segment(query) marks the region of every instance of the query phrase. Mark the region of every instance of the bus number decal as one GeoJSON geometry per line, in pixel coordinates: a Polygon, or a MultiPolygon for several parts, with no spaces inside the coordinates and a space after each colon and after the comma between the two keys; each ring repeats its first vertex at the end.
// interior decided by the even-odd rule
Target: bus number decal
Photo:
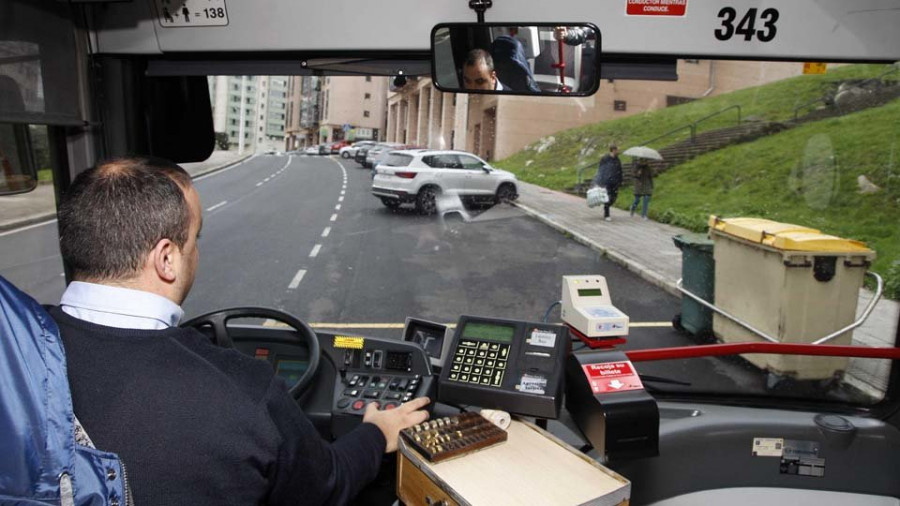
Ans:
{"type": "Polygon", "coordinates": [[[780,17],[777,9],[771,8],[766,9],[761,12],[756,8],[751,8],[738,20],[738,11],[732,7],[724,7],[718,12],[718,17],[721,21],[720,27],[714,31],[715,37],[721,41],[731,40],[735,35],[742,36],[745,41],[751,41],[754,37],[761,42],[769,42],[775,38],[777,31],[776,23],[780,17]],[[761,26],[757,30],[757,24],[761,26]]]}

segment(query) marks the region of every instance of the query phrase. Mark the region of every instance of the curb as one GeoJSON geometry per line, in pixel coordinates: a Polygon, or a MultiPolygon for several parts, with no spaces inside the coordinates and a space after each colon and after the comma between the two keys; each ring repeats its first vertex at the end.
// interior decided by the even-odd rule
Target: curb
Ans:
{"type": "Polygon", "coordinates": [[[243,162],[252,157],[256,153],[250,153],[238,159],[232,161],[220,166],[210,168],[196,174],[191,175],[191,179],[193,179],[210,174],[223,170],[243,162]]]}
{"type": "MultiPolygon", "coordinates": [[[[5,222],[0,222],[0,232],[5,232],[13,230],[57,218],[56,210],[52,211],[36,214],[17,220],[5,222]]],[[[236,165],[245,161],[254,155],[253,152],[242,157],[219,166],[210,168],[196,174],[191,175],[191,179],[193,179],[213,173],[236,165]]]]}
{"type": "Polygon", "coordinates": [[[4,232],[21,228],[46,221],[55,220],[57,217],[56,211],[33,215],[13,222],[0,223],[0,232],[4,232]]]}
{"type": "Polygon", "coordinates": [[[628,270],[636,274],[646,281],[662,289],[668,293],[680,299],[682,295],[673,282],[669,281],[661,275],[642,264],[627,257],[620,253],[602,245],[583,235],[569,229],[564,225],[533,209],[518,202],[511,202],[514,206],[518,207],[531,216],[559,231],[569,234],[578,242],[587,246],[602,254],[614,262],[624,267],[628,270]]]}

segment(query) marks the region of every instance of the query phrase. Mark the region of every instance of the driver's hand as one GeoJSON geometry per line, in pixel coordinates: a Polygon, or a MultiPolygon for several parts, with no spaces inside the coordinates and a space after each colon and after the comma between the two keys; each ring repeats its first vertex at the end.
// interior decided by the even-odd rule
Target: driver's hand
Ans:
{"type": "Polygon", "coordinates": [[[399,432],[404,429],[426,421],[430,415],[422,409],[429,404],[430,399],[426,397],[420,397],[405,403],[394,409],[379,411],[372,402],[368,404],[364,413],[363,422],[371,423],[377,426],[383,433],[387,442],[386,453],[397,451],[399,432]]]}

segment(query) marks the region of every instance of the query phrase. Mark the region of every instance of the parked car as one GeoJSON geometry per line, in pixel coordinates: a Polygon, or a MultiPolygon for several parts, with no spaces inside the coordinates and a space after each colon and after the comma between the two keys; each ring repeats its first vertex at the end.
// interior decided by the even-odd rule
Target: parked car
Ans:
{"type": "Polygon", "coordinates": [[[365,147],[367,148],[376,144],[374,141],[360,141],[348,146],[342,147],[339,151],[340,156],[345,159],[354,158],[356,154],[361,148],[365,147]]]}
{"type": "Polygon", "coordinates": [[[342,140],[331,143],[330,148],[330,154],[338,154],[342,148],[350,145],[349,141],[342,140]]]}
{"type": "Polygon", "coordinates": [[[354,156],[354,160],[365,168],[365,160],[369,150],[375,147],[377,144],[365,146],[359,148],[354,156]]]}
{"type": "Polygon", "coordinates": [[[363,166],[367,168],[374,168],[376,165],[376,160],[385,150],[389,151],[391,150],[402,149],[407,147],[399,143],[382,143],[373,147],[367,151],[363,166]]]}
{"type": "Polygon", "coordinates": [[[330,154],[330,145],[326,143],[321,144],[317,145],[317,153],[315,154],[322,155],[326,155],[330,154]]]}
{"type": "Polygon", "coordinates": [[[436,211],[436,196],[443,194],[455,194],[468,201],[509,202],[518,199],[516,176],[509,172],[491,167],[487,162],[472,154],[460,151],[443,151],[420,149],[392,151],[377,167],[371,191],[386,207],[395,208],[405,203],[413,203],[420,212],[430,215],[436,211]]]}
{"type": "Polygon", "coordinates": [[[317,145],[313,145],[306,148],[305,147],[304,153],[308,155],[318,155],[319,153],[319,148],[317,145]]]}

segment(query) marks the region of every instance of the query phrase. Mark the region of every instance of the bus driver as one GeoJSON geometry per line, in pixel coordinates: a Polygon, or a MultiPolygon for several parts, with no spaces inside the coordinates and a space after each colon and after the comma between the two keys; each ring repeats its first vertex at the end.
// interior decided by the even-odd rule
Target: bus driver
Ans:
{"type": "Polygon", "coordinates": [[[97,447],[117,453],[127,466],[128,479],[137,505],[258,504],[345,504],[377,475],[384,453],[396,450],[399,431],[427,419],[427,398],[417,398],[391,411],[379,411],[370,404],[359,427],[332,444],[325,442],[268,365],[233,350],[216,347],[196,329],[177,327],[183,312],[180,306],[191,288],[199,257],[197,243],[202,223],[200,199],[187,173],[176,164],[159,159],[123,158],[104,163],[78,175],[62,200],[59,212],[61,253],[74,278],[51,313],[59,325],[67,356],[74,410],[97,447]]]}

